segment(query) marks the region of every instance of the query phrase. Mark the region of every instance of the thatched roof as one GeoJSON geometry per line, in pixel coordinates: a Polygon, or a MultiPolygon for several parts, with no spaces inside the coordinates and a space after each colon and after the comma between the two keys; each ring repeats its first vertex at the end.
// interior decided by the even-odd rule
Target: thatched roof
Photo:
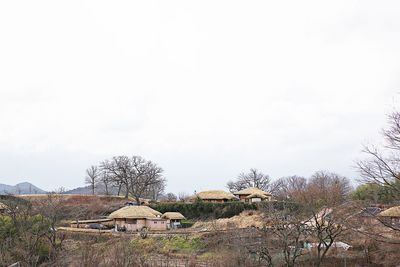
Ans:
{"type": "Polygon", "coordinates": [[[256,198],[266,199],[268,196],[268,195],[258,193],[254,193],[246,197],[247,199],[256,198]]]}
{"type": "Polygon", "coordinates": [[[268,192],[266,192],[258,188],[253,187],[249,187],[249,188],[244,189],[234,193],[234,195],[247,195],[258,194],[267,196],[271,196],[272,194],[268,192]]]}
{"type": "Polygon", "coordinates": [[[186,219],[181,213],[177,212],[165,212],[162,216],[162,218],[175,220],[179,220],[186,219]]]}
{"type": "Polygon", "coordinates": [[[123,218],[130,218],[134,219],[145,218],[156,218],[161,216],[162,215],[159,211],[154,210],[147,206],[126,206],[112,213],[107,217],[112,219],[123,218]]]}
{"type": "Polygon", "coordinates": [[[233,194],[222,190],[208,190],[210,191],[206,191],[198,192],[196,195],[197,197],[204,200],[204,199],[213,200],[231,200],[236,198],[233,194]]]}
{"type": "Polygon", "coordinates": [[[378,214],[378,216],[387,217],[400,217],[400,206],[396,206],[391,208],[390,208],[386,210],[385,210],[378,214]]]}

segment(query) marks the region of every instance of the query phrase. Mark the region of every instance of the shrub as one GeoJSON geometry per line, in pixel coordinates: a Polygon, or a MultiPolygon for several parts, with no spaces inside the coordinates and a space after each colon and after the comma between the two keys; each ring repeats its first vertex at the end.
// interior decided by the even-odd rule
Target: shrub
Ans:
{"type": "Polygon", "coordinates": [[[214,203],[198,201],[193,203],[183,203],[179,202],[171,203],[160,203],[152,204],[151,207],[156,210],[162,213],[169,211],[179,212],[183,214],[187,219],[209,219],[228,218],[239,214],[245,210],[253,210],[257,209],[257,205],[241,202],[214,203]]]}

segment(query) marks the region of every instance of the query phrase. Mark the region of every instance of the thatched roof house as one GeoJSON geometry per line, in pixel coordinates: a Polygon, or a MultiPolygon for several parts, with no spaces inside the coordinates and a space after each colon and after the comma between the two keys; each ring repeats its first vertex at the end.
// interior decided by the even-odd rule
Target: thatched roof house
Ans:
{"type": "Polygon", "coordinates": [[[165,212],[162,216],[162,218],[169,220],[180,220],[187,219],[179,212],[165,212]]]}
{"type": "Polygon", "coordinates": [[[144,228],[151,230],[167,230],[167,221],[160,217],[163,215],[159,212],[147,206],[126,206],[112,213],[107,217],[114,220],[115,230],[138,231],[144,228]]]}
{"type": "Polygon", "coordinates": [[[235,196],[239,197],[240,200],[244,202],[259,202],[265,200],[272,200],[272,194],[268,192],[262,190],[258,188],[252,187],[250,187],[233,193],[235,196]]]}
{"type": "Polygon", "coordinates": [[[394,224],[392,225],[400,226],[400,206],[396,206],[391,208],[390,208],[379,213],[378,216],[389,223],[394,224]]]}
{"type": "Polygon", "coordinates": [[[198,198],[206,202],[226,202],[234,200],[236,200],[236,198],[232,193],[221,190],[210,190],[208,191],[204,191],[196,193],[194,197],[197,198],[198,198]]]}
{"type": "Polygon", "coordinates": [[[379,213],[378,216],[385,217],[396,217],[400,218],[400,206],[397,206],[390,208],[379,213]]]}
{"type": "Polygon", "coordinates": [[[162,215],[162,218],[167,220],[167,228],[172,229],[180,228],[181,226],[181,220],[186,219],[181,213],[177,212],[167,212],[162,215]]]}
{"type": "Polygon", "coordinates": [[[126,206],[124,207],[111,213],[108,217],[108,218],[113,219],[128,218],[132,219],[147,218],[155,218],[160,217],[163,215],[161,213],[147,206],[126,206]]]}

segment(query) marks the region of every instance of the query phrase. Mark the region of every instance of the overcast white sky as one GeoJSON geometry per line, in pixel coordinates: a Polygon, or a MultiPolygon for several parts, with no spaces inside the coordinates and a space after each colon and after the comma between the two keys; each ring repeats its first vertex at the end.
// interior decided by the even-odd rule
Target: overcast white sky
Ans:
{"type": "Polygon", "coordinates": [[[308,176],[318,170],[331,170],[355,179],[358,175],[352,166],[360,154],[361,144],[377,140],[380,128],[385,125],[385,115],[399,104],[400,80],[400,1],[394,1],[194,1],[0,1],[0,183],[13,184],[27,180],[44,189],[51,190],[61,186],[72,188],[83,185],[85,168],[113,155],[141,155],[163,166],[168,182],[168,191],[174,192],[224,188],[227,181],[254,166],[276,178],[294,174],[308,176]]]}

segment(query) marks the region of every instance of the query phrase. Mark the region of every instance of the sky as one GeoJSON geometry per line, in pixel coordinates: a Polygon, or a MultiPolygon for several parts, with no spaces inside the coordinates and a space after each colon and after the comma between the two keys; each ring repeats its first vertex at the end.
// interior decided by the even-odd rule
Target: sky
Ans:
{"type": "Polygon", "coordinates": [[[362,144],[380,142],[380,129],[386,125],[386,115],[398,107],[400,87],[400,30],[399,1],[172,1],[0,1],[0,183],[11,184],[28,181],[48,191],[63,187],[69,189],[84,185],[85,169],[105,159],[119,155],[140,155],[161,166],[168,181],[167,191],[176,193],[225,188],[226,182],[251,168],[257,168],[275,179],[294,174],[308,177],[317,170],[329,170],[357,180],[358,175],[354,162],[361,157],[362,144]]]}

